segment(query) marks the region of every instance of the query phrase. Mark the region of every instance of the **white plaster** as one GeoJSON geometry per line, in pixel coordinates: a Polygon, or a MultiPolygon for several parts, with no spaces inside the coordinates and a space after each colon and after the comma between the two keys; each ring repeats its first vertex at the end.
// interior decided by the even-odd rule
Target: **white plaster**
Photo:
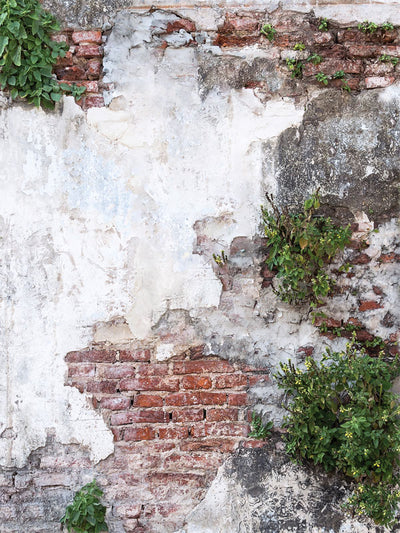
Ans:
{"type": "MultiPolygon", "coordinates": [[[[84,395],[64,385],[66,374],[65,353],[86,347],[90,342],[124,342],[134,337],[144,338],[167,309],[214,309],[219,303],[221,286],[208,259],[192,253],[196,238],[193,223],[204,218],[234,212],[234,220],[222,234],[226,243],[239,234],[254,235],[259,222],[259,206],[262,201],[260,144],[300,121],[304,112],[289,102],[276,102],[263,106],[250,90],[212,92],[204,101],[200,97],[197,83],[197,60],[192,48],[169,49],[163,55],[146,45],[170,19],[164,14],[140,17],[123,14],[118,18],[107,47],[105,65],[109,80],[115,82],[115,103],[108,109],[92,109],[85,115],[70,98],[65,98],[63,113],[49,113],[19,106],[1,110],[0,121],[1,240],[1,361],[4,371],[0,379],[0,464],[22,466],[31,451],[45,444],[47,429],[52,429],[60,442],[77,442],[89,447],[94,461],[104,458],[113,450],[112,437],[101,416],[89,408],[84,395]],[[115,326],[107,324],[116,317],[127,317],[115,326]]],[[[161,359],[172,353],[167,344],[159,348],[161,359]]]]}

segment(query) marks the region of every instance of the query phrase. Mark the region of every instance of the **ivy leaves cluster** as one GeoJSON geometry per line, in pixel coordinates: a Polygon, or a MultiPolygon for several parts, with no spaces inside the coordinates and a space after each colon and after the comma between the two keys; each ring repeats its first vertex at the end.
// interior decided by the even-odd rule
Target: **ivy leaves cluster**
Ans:
{"type": "Polygon", "coordinates": [[[297,303],[308,302],[311,306],[315,306],[332,291],[335,281],[327,271],[326,266],[333,258],[350,240],[351,233],[350,226],[344,228],[334,224],[330,218],[315,215],[315,211],[320,207],[319,194],[317,190],[304,204],[303,211],[299,213],[289,213],[287,209],[280,210],[275,204],[272,197],[267,194],[267,199],[272,207],[270,212],[265,206],[262,210],[268,249],[268,256],[266,263],[269,269],[277,271],[277,277],[280,283],[275,290],[282,300],[289,303],[297,303]]]}
{"type": "Polygon", "coordinates": [[[68,47],[65,42],[57,43],[50,38],[52,33],[59,31],[60,27],[54,16],[44,10],[38,0],[1,0],[0,7],[0,86],[2,90],[8,90],[13,99],[22,98],[38,107],[53,109],[64,93],[79,97],[85,91],[84,87],[71,86],[67,84],[60,84],[53,76],[53,67],[59,57],[65,57],[68,47]]]}
{"type": "Polygon", "coordinates": [[[98,533],[109,530],[105,521],[106,507],[100,503],[100,499],[104,492],[98,486],[96,480],[94,480],[86,485],[76,493],[73,502],[66,508],[66,512],[61,521],[67,528],[69,532],[82,533],[98,533]]]}
{"type": "Polygon", "coordinates": [[[397,470],[400,464],[400,427],[398,398],[390,391],[393,378],[400,373],[398,360],[391,364],[384,361],[382,357],[370,357],[363,350],[359,351],[353,343],[348,343],[346,351],[338,353],[327,352],[320,363],[309,357],[305,362],[306,370],[297,369],[291,362],[281,365],[281,371],[276,376],[279,385],[290,398],[286,406],[289,414],[284,423],[287,429],[286,448],[289,454],[301,460],[309,460],[321,465],[328,471],[338,470],[354,480],[356,487],[346,506],[358,514],[371,517],[377,524],[388,525],[393,522],[400,499],[399,483],[397,470]]]}

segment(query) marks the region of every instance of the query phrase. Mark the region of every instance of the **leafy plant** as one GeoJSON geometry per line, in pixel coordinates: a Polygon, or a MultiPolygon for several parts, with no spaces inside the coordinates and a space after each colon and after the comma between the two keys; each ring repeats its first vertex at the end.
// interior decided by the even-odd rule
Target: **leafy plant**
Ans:
{"type": "Polygon", "coordinates": [[[261,33],[267,37],[270,42],[272,42],[277,32],[273,27],[271,24],[266,24],[262,26],[261,33]]]}
{"type": "Polygon", "coordinates": [[[323,57],[315,53],[312,53],[307,59],[308,62],[312,62],[314,65],[318,65],[319,64],[323,61],[323,57]]]}
{"type": "Polygon", "coordinates": [[[291,70],[291,77],[294,78],[302,78],[303,64],[300,60],[297,59],[287,58],[286,61],[287,66],[289,70],[290,72],[291,70]]]}
{"type": "Polygon", "coordinates": [[[106,507],[100,503],[100,499],[103,494],[102,490],[98,486],[95,479],[91,482],[86,485],[76,493],[72,504],[67,507],[65,514],[61,520],[61,523],[65,524],[69,532],[73,531],[76,533],[97,533],[109,530],[105,521],[106,507]]]}
{"type": "Polygon", "coordinates": [[[381,28],[385,31],[389,31],[394,30],[394,28],[393,24],[389,22],[384,22],[386,23],[382,24],[381,28]]]}
{"type": "Polygon", "coordinates": [[[366,20],[366,21],[363,22],[358,24],[358,29],[364,33],[371,33],[369,34],[375,33],[378,29],[378,25],[372,22],[366,20]]]}
{"type": "Polygon", "coordinates": [[[396,469],[400,463],[400,431],[398,398],[390,391],[393,378],[399,374],[398,360],[390,365],[380,357],[370,357],[349,343],[345,351],[339,353],[327,351],[320,363],[311,358],[306,358],[304,371],[297,368],[290,362],[281,365],[281,370],[276,376],[279,385],[291,399],[286,407],[289,413],[285,420],[287,453],[300,460],[310,460],[323,466],[326,471],[338,470],[356,482],[357,487],[346,505],[358,514],[371,517],[377,524],[388,525],[394,520],[400,497],[396,469]]]}
{"type": "Polygon", "coordinates": [[[343,79],[345,76],[345,72],[343,70],[339,70],[334,73],[332,77],[334,78],[332,79],[343,79]]]}
{"type": "Polygon", "coordinates": [[[304,51],[305,49],[305,44],[301,42],[300,43],[296,43],[293,48],[296,51],[304,51]]]}
{"type": "Polygon", "coordinates": [[[350,240],[351,231],[349,226],[344,228],[336,225],[328,218],[315,215],[315,211],[321,206],[318,189],[304,204],[303,211],[297,214],[289,213],[287,209],[279,210],[273,201],[273,197],[267,194],[267,199],[272,209],[271,213],[265,206],[262,211],[269,254],[266,263],[270,270],[277,270],[277,277],[280,281],[280,285],[275,291],[282,300],[290,303],[303,302],[310,302],[313,307],[330,293],[335,283],[326,270],[326,265],[350,240]]]}
{"type": "Polygon", "coordinates": [[[396,57],[391,56],[386,54],[384,54],[379,57],[379,61],[384,62],[391,62],[395,67],[399,61],[400,60],[396,57]]]}
{"type": "Polygon", "coordinates": [[[322,72],[318,72],[315,77],[316,77],[317,81],[323,84],[324,85],[328,85],[329,80],[327,75],[326,74],[322,72]]]}
{"type": "Polygon", "coordinates": [[[348,84],[348,82],[344,80],[344,82],[343,80],[342,90],[346,91],[350,93],[351,92],[351,88],[348,84]]]}
{"type": "Polygon", "coordinates": [[[321,18],[319,24],[318,29],[321,31],[328,31],[328,22],[327,18],[321,18]]]}
{"type": "Polygon", "coordinates": [[[220,266],[221,266],[227,263],[228,262],[228,258],[223,249],[221,252],[221,254],[213,254],[213,258],[216,264],[220,266]]]}
{"type": "Polygon", "coordinates": [[[252,414],[251,427],[251,431],[248,436],[255,439],[264,439],[268,437],[271,433],[273,426],[273,421],[266,422],[268,423],[263,425],[262,417],[253,412],[252,414]]]}
{"type": "Polygon", "coordinates": [[[52,74],[52,70],[59,57],[64,57],[68,48],[67,43],[51,41],[51,34],[61,28],[53,16],[42,8],[39,0],[2,0],[0,10],[0,85],[2,90],[8,89],[12,98],[23,98],[34,105],[52,109],[56,102],[60,101],[63,93],[69,93],[78,97],[85,91],[85,87],[70,86],[66,84],[59,84],[52,74]]]}

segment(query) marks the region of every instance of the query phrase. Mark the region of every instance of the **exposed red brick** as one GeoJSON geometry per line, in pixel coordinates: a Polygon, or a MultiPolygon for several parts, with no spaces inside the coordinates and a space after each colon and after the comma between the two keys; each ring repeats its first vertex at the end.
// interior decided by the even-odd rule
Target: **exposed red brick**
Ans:
{"type": "Polygon", "coordinates": [[[164,466],[167,469],[175,470],[180,469],[194,469],[198,468],[208,470],[217,468],[221,465],[222,459],[221,455],[206,453],[179,454],[175,453],[175,454],[170,455],[165,459],[164,466]]]}
{"type": "Polygon", "coordinates": [[[96,79],[100,76],[102,69],[102,61],[98,59],[92,59],[86,62],[86,72],[89,80],[94,78],[96,79]]]}
{"type": "Polygon", "coordinates": [[[254,16],[239,16],[235,14],[227,14],[223,27],[219,30],[226,32],[232,31],[243,32],[253,32],[258,31],[259,27],[259,20],[254,16]]]}
{"type": "Polygon", "coordinates": [[[126,378],[130,377],[135,376],[136,370],[135,372],[135,367],[129,364],[117,364],[119,363],[111,365],[102,365],[97,368],[97,374],[106,378],[113,379],[117,379],[126,378]]]}
{"type": "Polygon", "coordinates": [[[128,379],[121,380],[120,385],[120,389],[126,391],[143,391],[177,391],[179,388],[179,380],[175,378],[146,377],[145,377],[142,378],[128,379]]]}
{"type": "Polygon", "coordinates": [[[313,355],[314,351],[314,347],[312,346],[302,346],[297,349],[297,353],[305,355],[303,356],[305,357],[310,357],[313,355]]]}
{"type": "Polygon", "coordinates": [[[234,394],[230,393],[228,396],[228,404],[231,406],[242,406],[247,404],[247,393],[240,393],[234,394]]]}
{"type": "Polygon", "coordinates": [[[213,450],[218,451],[222,453],[232,452],[238,447],[239,443],[238,439],[218,438],[209,438],[211,439],[189,440],[183,441],[180,445],[180,449],[183,451],[206,451],[213,450]]]}
{"type": "Polygon", "coordinates": [[[328,59],[330,58],[341,59],[345,59],[347,56],[347,52],[346,48],[342,45],[338,44],[334,44],[328,47],[324,47],[320,54],[322,54],[324,58],[328,59]]]}
{"type": "Polygon", "coordinates": [[[373,286],[373,290],[376,295],[381,295],[383,294],[383,290],[379,287],[375,286],[373,286]]]}
{"type": "Polygon", "coordinates": [[[244,374],[228,374],[224,375],[216,376],[215,383],[216,388],[224,389],[225,388],[230,388],[243,387],[247,386],[247,376],[244,374]]]}
{"type": "Polygon", "coordinates": [[[360,330],[356,332],[356,336],[357,340],[362,342],[369,341],[373,340],[374,336],[370,333],[364,329],[365,330],[360,330]]]}
{"type": "Polygon", "coordinates": [[[228,421],[238,421],[238,413],[239,413],[238,409],[232,408],[214,408],[212,409],[207,409],[206,418],[209,422],[228,421]]]}
{"type": "Polygon", "coordinates": [[[55,42],[61,43],[62,42],[67,42],[68,44],[69,38],[69,37],[67,33],[57,33],[51,35],[51,40],[55,42]]]}
{"type": "Polygon", "coordinates": [[[191,428],[191,434],[194,438],[199,437],[204,437],[208,436],[215,437],[228,436],[226,437],[239,436],[247,436],[249,431],[249,425],[242,423],[231,423],[218,422],[214,423],[202,423],[194,424],[191,428]]]}
{"type": "Polygon", "coordinates": [[[362,323],[360,320],[354,317],[350,317],[347,322],[347,323],[357,327],[362,327],[363,324],[362,323]]]}
{"type": "Polygon", "coordinates": [[[172,410],[172,422],[176,422],[200,421],[204,419],[204,412],[203,408],[190,408],[186,409],[172,410]]]}
{"type": "Polygon", "coordinates": [[[374,76],[372,77],[366,77],[365,80],[365,87],[368,89],[381,88],[386,87],[394,83],[395,79],[393,76],[380,77],[374,76]]]}
{"type": "Polygon", "coordinates": [[[137,366],[137,374],[141,376],[167,376],[168,374],[168,365],[166,364],[142,364],[137,366]]]}
{"type": "Polygon", "coordinates": [[[261,276],[268,279],[272,279],[276,274],[276,272],[274,271],[269,270],[267,266],[266,265],[262,268],[261,272],[261,276]]]}
{"type": "Polygon", "coordinates": [[[116,360],[116,356],[117,352],[110,350],[84,350],[80,351],[69,352],[65,357],[66,361],[71,363],[86,362],[113,362],[116,360]]]}
{"type": "Polygon", "coordinates": [[[163,423],[167,421],[166,417],[166,413],[160,410],[155,411],[155,410],[146,409],[146,410],[120,412],[112,414],[111,419],[111,426],[132,424],[133,423],[163,423]]]}
{"type": "Polygon", "coordinates": [[[99,45],[91,44],[82,44],[76,48],[76,57],[92,58],[101,57],[103,56],[103,50],[99,45]]]}
{"type": "Polygon", "coordinates": [[[188,437],[188,429],[187,427],[177,426],[168,427],[170,426],[166,427],[160,427],[158,431],[159,438],[162,439],[183,439],[188,437]]]}
{"type": "Polygon", "coordinates": [[[194,23],[191,21],[187,19],[180,19],[173,22],[169,22],[167,26],[166,33],[170,33],[178,31],[182,29],[189,33],[194,32],[196,31],[196,27],[194,23]]]}
{"type": "Polygon", "coordinates": [[[99,30],[91,30],[89,31],[74,31],[72,34],[72,41],[76,44],[85,43],[89,43],[102,44],[102,32],[99,30]]]}
{"type": "Polygon", "coordinates": [[[134,406],[137,407],[156,407],[163,406],[164,401],[162,397],[160,396],[148,394],[140,394],[136,396],[135,397],[134,402],[134,406]]]}
{"type": "Polygon", "coordinates": [[[373,301],[361,301],[359,307],[359,311],[365,311],[378,309],[383,307],[379,302],[373,301]]]}
{"type": "Polygon", "coordinates": [[[134,427],[130,428],[125,428],[124,435],[124,441],[130,441],[151,440],[156,437],[155,430],[150,427],[134,427]]]}
{"type": "Polygon", "coordinates": [[[383,53],[379,46],[371,45],[350,45],[346,46],[348,53],[350,56],[366,58],[367,57],[371,57],[375,58],[383,53]]]}
{"type": "Polygon", "coordinates": [[[81,67],[77,66],[68,66],[63,68],[55,68],[55,72],[59,80],[73,81],[84,80],[86,79],[86,74],[85,70],[81,67]]]}
{"type": "Polygon", "coordinates": [[[140,515],[142,510],[142,506],[139,504],[134,504],[128,503],[130,504],[118,504],[113,506],[113,511],[116,515],[117,516],[129,518],[138,518],[140,515]]]}
{"type": "Polygon", "coordinates": [[[131,361],[140,362],[150,361],[151,354],[150,350],[146,349],[141,349],[143,350],[120,350],[119,353],[119,357],[120,361],[125,362],[131,361]]]}
{"type": "Polygon", "coordinates": [[[243,442],[242,446],[245,448],[250,448],[254,449],[255,448],[262,448],[267,442],[268,441],[254,439],[250,439],[243,442]]]}
{"type": "Polygon", "coordinates": [[[86,385],[86,390],[87,392],[96,393],[101,393],[112,394],[116,392],[117,387],[117,383],[114,381],[103,380],[101,381],[88,381],[86,385]]]}
{"type": "Polygon", "coordinates": [[[390,62],[384,63],[386,62],[376,62],[378,63],[373,63],[366,66],[364,72],[365,76],[379,76],[391,74],[394,70],[394,65],[390,62]]]}
{"type": "Polygon", "coordinates": [[[101,96],[96,96],[92,95],[94,96],[87,96],[84,101],[85,103],[85,108],[99,107],[103,107],[105,105],[104,98],[101,96]]]}
{"type": "Polygon", "coordinates": [[[174,363],[173,368],[173,374],[209,373],[233,372],[234,368],[231,364],[226,361],[222,360],[214,360],[208,359],[210,360],[184,361],[179,361],[174,363]]]}
{"type": "Polygon", "coordinates": [[[224,47],[238,47],[249,46],[256,43],[260,40],[260,36],[258,34],[253,36],[247,35],[227,34],[219,33],[213,44],[217,46],[224,47]]]}
{"type": "Polygon", "coordinates": [[[68,376],[71,377],[87,377],[94,376],[95,372],[95,365],[93,364],[88,363],[86,364],[73,364],[69,365],[68,370],[68,376]]]}
{"type": "Polygon", "coordinates": [[[323,325],[325,325],[328,327],[332,328],[341,327],[342,323],[341,324],[341,320],[335,319],[331,317],[315,317],[314,322],[314,326],[319,327],[323,325]]]}
{"type": "Polygon", "coordinates": [[[184,389],[207,389],[211,388],[212,384],[211,379],[207,376],[200,376],[194,375],[196,376],[186,376],[182,378],[181,383],[181,387],[184,389]]]}
{"type": "Polygon", "coordinates": [[[267,383],[271,380],[270,379],[268,375],[252,375],[254,376],[249,376],[249,386],[253,386],[259,383],[267,383]]]}
{"type": "Polygon", "coordinates": [[[352,258],[351,262],[356,265],[364,264],[368,264],[371,260],[371,257],[365,253],[361,253],[352,258]]]}
{"type": "Polygon", "coordinates": [[[393,252],[391,253],[387,253],[381,254],[379,258],[378,259],[379,262],[383,263],[387,263],[394,262],[396,258],[396,254],[393,252]]]}
{"type": "Polygon", "coordinates": [[[65,57],[60,57],[57,59],[56,68],[70,66],[74,65],[73,64],[73,54],[71,50],[70,50],[66,52],[65,57]]]}
{"type": "Polygon", "coordinates": [[[166,405],[176,406],[197,405],[203,404],[208,405],[221,405],[225,403],[227,398],[226,394],[222,393],[210,392],[203,392],[198,391],[194,392],[182,392],[169,395],[165,398],[166,405]]]}
{"type": "Polygon", "coordinates": [[[343,70],[345,73],[356,74],[360,73],[362,69],[362,61],[358,60],[349,60],[331,59],[327,59],[318,65],[315,65],[309,62],[304,65],[303,74],[306,76],[313,76],[319,72],[323,72],[328,75],[332,75],[339,70],[343,70]]]}
{"type": "Polygon", "coordinates": [[[129,398],[121,397],[103,397],[100,401],[100,406],[102,409],[117,410],[124,410],[129,408],[130,406],[130,400],[129,398]]]}

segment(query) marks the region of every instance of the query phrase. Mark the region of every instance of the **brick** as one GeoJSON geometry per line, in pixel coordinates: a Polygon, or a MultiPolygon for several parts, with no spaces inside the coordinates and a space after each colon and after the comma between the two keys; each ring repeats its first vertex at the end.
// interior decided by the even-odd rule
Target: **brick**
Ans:
{"type": "Polygon", "coordinates": [[[394,65],[390,62],[384,63],[386,62],[377,62],[379,63],[374,63],[370,64],[365,67],[364,74],[367,76],[379,76],[391,74],[394,70],[394,65]]]}
{"type": "Polygon", "coordinates": [[[153,441],[150,443],[142,442],[136,441],[138,442],[121,442],[116,444],[116,452],[119,456],[127,458],[132,455],[136,456],[140,454],[142,456],[148,454],[154,456],[158,455],[162,453],[170,451],[176,448],[175,443],[171,443],[159,441],[153,441]]]}
{"type": "Polygon", "coordinates": [[[112,414],[111,419],[111,426],[125,425],[135,423],[163,423],[167,421],[166,417],[166,413],[160,410],[158,411],[151,410],[147,410],[129,411],[118,413],[112,414]]]}
{"type": "Polygon", "coordinates": [[[140,364],[142,365],[138,365],[137,370],[138,375],[143,376],[164,376],[168,375],[168,365],[166,364],[140,364]]]}
{"type": "Polygon", "coordinates": [[[141,504],[132,504],[128,503],[130,504],[124,504],[114,505],[113,508],[113,512],[114,512],[116,516],[124,518],[139,518],[141,514],[142,508],[141,504]]]}
{"type": "Polygon", "coordinates": [[[228,397],[228,404],[231,406],[242,406],[247,404],[247,393],[240,393],[236,394],[229,394],[228,397]]]}
{"type": "Polygon", "coordinates": [[[136,371],[134,366],[127,364],[117,364],[119,363],[111,365],[103,365],[97,367],[97,374],[106,378],[111,379],[118,379],[131,377],[135,375],[136,371]]]}
{"type": "Polygon", "coordinates": [[[196,27],[194,23],[191,21],[187,19],[178,19],[180,20],[176,20],[173,22],[169,22],[167,26],[166,33],[172,33],[180,30],[184,30],[189,33],[194,32],[196,31],[196,27]]]}
{"type": "Polygon", "coordinates": [[[209,438],[211,439],[191,440],[184,441],[180,443],[180,449],[183,451],[193,452],[194,451],[217,451],[223,453],[232,452],[238,447],[239,443],[237,439],[217,438],[209,438]]]}
{"type": "Polygon", "coordinates": [[[96,93],[100,90],[99,89],[98,81],[97,81],[91,80],[93,81],[80,81],[76,82],[68,81],[64,81],[67,85],[71,85],[75,84],[78,86],[83,86],[85,87],[87,92],[92,92],[96,93]]]}
{"type": "Polygon", "coordinates": [[[204,419],[204,412],[203,408],[187,408],[189,409],[172,410],[172,421],[177,422],[200,421],[204,419]]]}
{"type": "Polygon", "coordinates": [[[336,71],[342,70],[347,73],[353,74],[357,74],[361,72],[362,68],[362,61],[358,60],[354,61],[335,59],[326,59],[320,65],[315,65],[309,62],[304,65],[303,74],[306,76],[315,76],[315,74],[319,72],[323,72],[328,75],[333,75],[336,71]]]}
{"type": "Polygon", "coordinates": [[[102,32],[98,30],[91,30],[89,31],[74,31],[72,34],[72,40],[75,44],[86,43],[91,43],[102,44],[102,32]]]}
{"type": "Polygon", "coordinates": [[[247,376],[243,374],[227,374],[225,375],[217,376],[215,380],[215,386],[220,389],[240,387],[247,387],[247,376]]]}
{"type": "Polygon", "coordinates": [[[381,288],[377,286],[373,286],[373,292],[377,295],[381,295],[383,294],[383,290],[381,288]]]}
{"type": "Polygon", "coordinates": [[[69,66],[73,66],[73,54],[71,50],[70,50],[66,52],[65,57],[59,57],[57,60],[56,64],[56,68],[69,66]]]}
{"type": "Polygon", "coordinates": [[[252,449],[257,448],[262,448],[268,442],[266,441],[254,439],[249,439],[242,443],[243,448],[248,448],[252,449]]]}
{"type": "Polygon", "coordinates": [[[83,351],[78,351],[70,352],[66,355],[65,360],[72,363],[81,362],[114,362],[116,359],[116,351],[106,350],[85,350],[83,351]]]}
{"type": "Polygon", "coordinates": [[[119,360],[123,362],[143,362],[150,361],[151,353],[147,348],[142,350],[121,350],[119,353],[119,360]]]}
{"type": "Polygon", "coordinates": [[[158,407],[163,406],[164,401],[162,397],[161,396],[146,394],[140,394],[136,396],[135,397],[134,402],[134,406],[137,407],[158,407]]]}
{"type": "Polygon", "coordinates": [[[382,263],[386,263],[395,262],[396,258],[396,254],[394,253],[384,253],[383,255],[382,253],[378,259],[378,261],[382,263]]]}
{"type": "Polygon", "coordinates": [[[200,437],[204,437],[209,436],[214,437],[229,436],[227,437],[236,436],[242,436],[247,437],[249,430],[249,425],[241,423],[221,423],[210,423],[196,424],[192,426],[191,431],[191,435],[195,438],[200,437]]]}
{"type": "Polygon", "coordinates": [[[126,428],[124,434],[124,440],[127,441],[151,440],[155,438],[156,434],[154,429],[150,427],[135,427],[131,428],[126,428]]]}
{"type": "Polygon", "coordinates": [[[325,45],[334,43],[333,42],[333,35],[329,32],[317,32],[313,34],[312,39],[313,43],[320,45],[325,45]]]}
{"type": "Polygon", "coordinates": [[[178,426],[174,426],[172,427],[160,427],[158,431],[158,435],[160,439],[172,439],[170,440],[179,439],[183,439],[188,437],[188,428],[186,427],[178,426]]]}
{"type": "Polygon", "coordinates": [[[86,364],[75,364],[69,365],[68,370],[68,376],[71,377],[87,377],[94,376],[95,372],[95,365],[93,364],[88,363],[86,364]]]}
{"type": "Polygon", "coordinates": [[[101,393],[112,394],[116,392],[117,386],[117,382],[113,381],[104,380],[100,381],[90,381],[86,384],[86,388],[87,392],[96,393],[101,393]]]}
{"type": "Polygon", "coordinates": [[[361,301],[359,307],[359,311],[365,311],[378,309],[383,307],[379,302],[373,301],[361,301]]]}
{"type": "Polygon", "coordinates": [[[69,39],[69,38],[68,34],[64,33],[56,33],[51,35],[51,40],[59,43],[64,42],[68,43],[69,39]]]}
{"type": "Polygon", "coordinates": [[[334,44],[328,47],[325,47],[320,51],[320,55],[324,55],[322,56],[327,59],[329,58],[334,59],[332,58],[339,59],[345,59],[347,56],[347,49],[342,45],[338,44],[334,44]]]}
{"type": "Polygon", "coordinates": [[[365,253],[361,253],[352,258],[351,262],[356,265],[364,264],[368,264],[371,260],[371,257],[365,253]]]}
{"type": "Polygon", "coordinates": [[[264,375],[261,374],[257,375],[249,376],[249,385],[250,387],[255,385],[258,384],[265,384],[269,382],[270,380],[269,376],[268,375],[264,375]]]}
{"type": "Polygon", "coordinates": [[[105,105],[104,98],[101,96],[96,96],[93,95],[85,97],[84,104],[85,102],[85,108],[102,107],[105,105]]]}
{"type": "Polygon", "coordinates": [[[85,70],[81,67],[77,66],[69,66],[62,68],[56,68],[55,71],[57,78],[61,81],[71,81],[86,80],[86,74],[85,70]]]}
{"type": "Polygon", "coordinates": [[[125,410],[129,408],[130,406],[130,400],[129,398],[121,397],[105,397],[100,399],[100,406],[102,409],[117,410],[125,410]]]}
{"type": "Polygon", "coordinates": [[[220,454],[204,453],[182,454],[174,453],[166,458],[164,462],[164,468],[173,470],[174,471],[185,469],[202,469],[206,470],[218,468],[221,464],[222,458],[220,454]]]}
{"type": "Polygon", "coordinates": [[[98,78],[99,78],[100,75],[102,70],[102,61],[98,59],[90,59],[86,64],[86,73],[89,79],[98,78]]]}
{"type": "Polygon", "coordinates": [[[375,58],[383,53],[379,46],[369,45],[346,45],[347,51],[350,56],[366,58],[367,57],[371,57],[375,58]]]}
{"type": "Polygon", "coordinates": [[[394,83],[395,79],[393,76],[380,77],[374,76],[372,77],[366,77],[365,80],[365,87],[368,89],[381,88],[386,87],[394,83]]]}
{"type": "Polygon", "coordinates": [[[258,19],[254,16],[238,16],[234,14],[227,14],[223,27],[222,26],[221,31],[228,32],[230,31],[255,32],[259,30],[260,23],[258,19]]]}
{"type": "Polygon", "coordinates": [[[362,323],[360,320],[354,317],[350,317],[347,322],[347,324],[350,324],[357,327],[362,327],[363,324],[362,323]]]}
{"type": "Polygon", "coordinates": [[[214,409],[207,409],[206,416],[207,421],[211,422],[226,421],[238,421],[238,409],[232,408],[216,408],[214,409]]]}
{"type": "Polygon", "coordinates": [[[225,393],[216,392],[200,392],[201,402],[205,405],[223,405],[225,402],[226,404],[227,396],[225,393]]]}
{"type": "Polygon", "coordinates": [[[207,389],[211,388],[212,384],[211,379],[206,376],[184,376],[181,381],[181,388],[186,389],[207,389]]]}
{"type": "Polygon", "coordinates": [[[183,392],[169,395],[165,398],[165,405],[175,406],[198,405],[202,403],[201,398],[199,392],[183,392]]]}
{"type": "Polygon", "coordinates": [[[91,58],[102,57],[103,55],[103,50],[101,46],[94,44],[82,44],[76,47],[76,57],[91,58]]]}
{"type": "Polygon", "coordinates": [[[234,368],[231,364],[224,360],[199,360],[195,361],[183,361],[175,362],[173,368],[173,373],[176,374],[209,373],[233,372],[234,368]]]}
{"type": "Polygon", "coordinates": [[[356,337],[358,341],[369,341],[373,340],[374,336],[372,334],[365,330],[360,330],[356,332],[356,337]]]}
{"type": "Polygon", "coordinates": [[[165,378],[163,379],[159,377],[142,377],[144,378],[129,379],[125,379],[120,382],[120,389],[126,391],[126,390],[135,391],[133,390],[142,391],[140,390],[149,391],[177,391],[179,388],[179,380],[175,378],[165,378]]]}

